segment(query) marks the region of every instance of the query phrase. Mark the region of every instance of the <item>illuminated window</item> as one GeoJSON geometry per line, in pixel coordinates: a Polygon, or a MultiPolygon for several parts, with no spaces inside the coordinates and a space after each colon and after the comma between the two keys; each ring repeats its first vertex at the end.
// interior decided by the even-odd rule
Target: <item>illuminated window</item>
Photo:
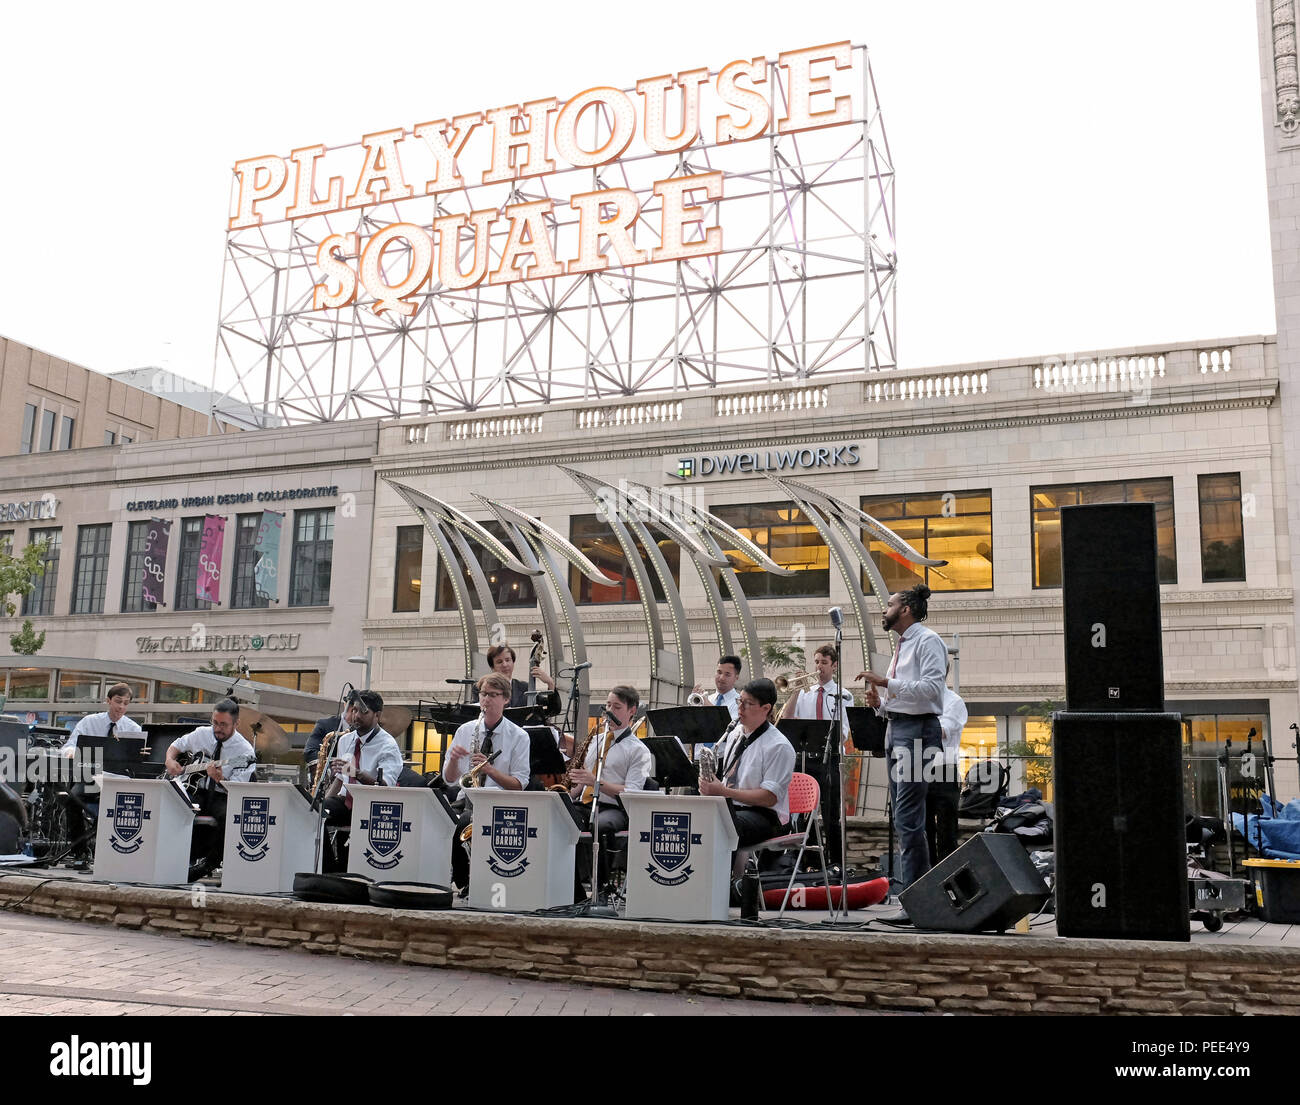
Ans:
{"type": "Polygon", "coordinates": [[[239,514],[237,520],[234,566],[234,584],[231,603],[233,608],[269,608],[269,598],[264,594],[259,594],[256,583],[256,567],[259,557],[255,547],[262,519],[262,512],[239,514]]]}
{"type": "Polygon", "coordinates": [[[742,589],[747,597],[824,597],[829,595],[829,552],[822,538],[800,509],[792,503],[777,503],[750,505],[727,505],[711,507],[711,512],[753,542],[777,563],[796,572],[791,576],[776,576],[752,563],[737,550],[723,550],[731,555],[742,589]]]}
{"type": "Polygon", "coordinates": [[[1220,816],[1220,799],[1219,758],[1226,750],[1229,756],[1228,779],[1231,809],[1240,813],[1244,802],[1250,812],[1259,812],[1264,748],[1263,737],[1268,731],[1266,718],[1258,714],[1205,714],[1183,716],[1184,737],[1183,754],[1185,810],[1188,816],[1220,816]],[[1258,759],[1256,777],[1244,779],[1239,768],[1248,738],[1251,742],[1251,751],[1258,759]]]}
{"type": "Polygon", "coordinates": [[[1034,717],[1025,717],[1023,741],[1018,744],[1010,744],[1009,757],[1014,764],[1018,760],[1023,768],[1024,788],[1036,787],[1042,792],[1044,801],[1052,801],[1052,729],[1050,723],[1034,717]]]}
{"type": "Polygon", "coordinates": [[[398,527],[396,535],[396,556],[393,607],[393,612],[419,612],[420,602],[424,529],[422,525],[398,527]]]}
{"type": "Polygon", "coordinates": [[[329,604],[332,567],[332,548],[334,517],[334,509],[295,511],[289,606],[323,606],[329,604]]]}
{"type": "Polygon", "coordinates": [[[175,609],[179,611],[206,610],[211,608],[211,601],[197,598],[197,582],[204,524],[204,517],[182,519],[175,598],[175,609]]]}
{"type": "MultiPolygon", "coordinates": [[[[250,668],[250,680],[312,694],[320,693],[320,671],[266,671],[250,668]]],[[[310,733],[311,726],[307,726],[310,733]]]]}
{"type": "Polygon", "coordinates": [[[904,590],[924,581],[932,591],[976,591],[993,589],[991,490],[862,497],[861,507],[927,558],[949,561],[943,568],[914,567],[882,542],[873,539],[867,544],[891,592],[904,590]]]}
{"type": "Polygon", "coordinates": [[[34,588],[22,601],[22,616],[37,616],[53,614],[61,550],[61,528],[34,529],[29,532],[29,543],[45,542],[43,562],[45,572],[34,579],[34,588]]]}
{"type": "Polygon", "coordinates": [[[1238,473],[1198,476],[1202,576],[1203,582],[1245,581],[1244,539],[1241,503],[1240,477],[1238,473]]]}
{"type": "Polygon", "coordinates": [[[1031,488],[1031,498],[1034,588],[1061,587],[1060,509],[1065,506],[1128,502],[1152,502],[1155,506],[1157,541],[1157,565],[1160,584],[1177,583],[1177,577],[1172,478],[1050,486],[1031,488]]]}
{"type": "Polygon", "coordinates": [[[999,753],[998,742],[997,719],[993,714],[986,716],[970,716],[961,736],[959,769],[962,780],[975,763],[998,758],[999,753]]]}
{"type": "Polygon", "coordinates": [[[78,540],[74,572],[71,614],[98,614],[103,612],[112,524],[78,526],[78,540]]]}
{"type": "MultiPolygon", "coordinates": [[[[493,601],[498,607],[535,606],[536,597],[532,578],[503,568],[497,558],[467,539],[468,546],[482,568],[493,601]]],[[[437,566],[435,606],[438,610],[455,610],[455,598],[450,578],[441,559],[437,566]]],[[[502,525],[493,519],[479,523],[508,548],[513,548],[502,525]]],[[[465,567],[457,560],[473,608],[478,609],[480,605],[478,594],[465,567]]]]}
{"type": "MultiPolygon", "coordinates": [[[[608,585],[596,584],[572,568],[570,583],[578,602],[584,604],[602,604],[640,601],[640,594],[635,579],[618,542],[607,522],[599,515],[579,515],[571,517],[570,540],[611,579],[608,585]]],[[[657,543],[676,585],[680,584],[680,550],[674,542],[662,539],[657,543]]],[[[644,547],[637,539],[637,549],[651,582],[654,598],[660,602],[665,599],[658,579],[647,560],[644,547]]]]}

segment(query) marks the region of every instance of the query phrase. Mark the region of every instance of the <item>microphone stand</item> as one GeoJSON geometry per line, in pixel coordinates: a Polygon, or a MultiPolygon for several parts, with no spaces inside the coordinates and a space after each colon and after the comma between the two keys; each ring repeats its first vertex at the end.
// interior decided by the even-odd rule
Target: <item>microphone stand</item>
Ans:
{"type": "Polygon", "coordinates": [[[843,699],[841,654],[842,650],[842,621],[834,625],[836,654],[835,671],[836,694],[831,711],[831,729],[826,749],[830,756],[830,779],[834,802],[834,813],[839,832],[840,852],[839,858],[841,891],[841,900],[837,909],[828,901],[829,920],[834,921],[842,911],[844,920],[848,921],[847,892],[847,828],[843,812],[844,804],[843,797],[844,775],[843,767],[842,704],[843,699]]]}
{"type": "MultiPolygon", "coordinates": [[[[324,794],[327,788],[325,780],[329,777],[328,759],[321,769],[316,791],[312,796],[310,810],[320,815],[317,820],[315,853],[319,864],[323,868],[323,844],[325,821],[323,806],[324,794]]],[[[346,722],[344,718],[344,703],[350,692],[356,690],[350,682],[344,682],[338,701],[338,711],[336,715],[339,719],[338,739],[341,740],[346,722]]],[[[322,740],[323,747],[328,738],[322,740]]]]}

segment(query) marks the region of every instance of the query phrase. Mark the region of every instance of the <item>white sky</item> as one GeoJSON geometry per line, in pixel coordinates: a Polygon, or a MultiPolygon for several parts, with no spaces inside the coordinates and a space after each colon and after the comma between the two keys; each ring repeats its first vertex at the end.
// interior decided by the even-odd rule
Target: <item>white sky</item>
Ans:
{"type": "Polygon", "coordinates": [[[0,70],[0,212],[0,334],[103,372],[158,364],[205,383],[211,379],[231,166],[235,160],[315,143],[343,145],[370,131],[606,84],[627,87],[637,78],[848,38],[869,45],[897,176],[899,356],[903,368],[1274,332],[1255,7],[1251,0],[1090,0],[1086,3],[923,0],[714,3],[707,0],[630,3],[394,0],[388,4],[230,0],[203,5],[125,2],[6,5],[0,22],[5,48],[0,70]]]}

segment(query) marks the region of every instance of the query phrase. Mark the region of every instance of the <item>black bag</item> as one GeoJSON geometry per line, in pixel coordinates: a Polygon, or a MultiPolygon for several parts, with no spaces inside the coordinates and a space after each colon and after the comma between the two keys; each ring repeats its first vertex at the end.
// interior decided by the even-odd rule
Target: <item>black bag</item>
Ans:
{"type": "Polygon", "coordinates": [[[968,769],[960,792],[958,804],[958,817],[970,819],[986,819],[993,816],[1006,795],[1009,783],[1009,777],[1005,767],[998,760],[987,760],[975,763],[968,769]]]}

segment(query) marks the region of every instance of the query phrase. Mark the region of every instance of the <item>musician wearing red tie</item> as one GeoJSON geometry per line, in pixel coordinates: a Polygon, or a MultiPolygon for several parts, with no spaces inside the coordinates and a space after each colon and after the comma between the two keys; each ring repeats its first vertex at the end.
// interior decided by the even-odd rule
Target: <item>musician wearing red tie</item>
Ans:
{"type": "MultiPolygon", "coordinates": [[[[890,763],[889,783],[893,798],[894,826],[900,849],[900,879],[905,888],[930,870],[930,856],[925,830],[926,800],[929,774],[941,768],[943,735],[939,716],[943,713],[947,649],[939,635],[920,624],[927,618],[930,589],[922,583],[911,589],[892,594],[882,617],[882,628],[899,634],[898,645],[886,676],[866,671],[858,676],[870,684],[867,701],[889,719],[886,740],[890,763]]],[[[903,911],[886,920],[898,924],[910,923],[903,911]]]]}
{"type": "Polygon", "coordinates": [[[814,654],[815,671],[818,684],[788,698],[780,716],[814,720],[830,720],[835,714],[835,701],[837,694],[840,700],[838,711],[842,735],[847,740],[850,731],[846,708],[854,704],[851,693],[841,691],[833,677],[838,655],[834,644],[824,644],[817,648],[814,654]]]}
{"type": "Polygon", "coordinates": [[[742,669],[742,662],[739,656],[727,655],[719,659],[715,674],[715,692],[705,692],[702,685],[697,685],[693,690],[702,696],[704,705],[726,706],[734,723],[737,716],[737,705],[739,694],[735,687],[742,669]]]}

